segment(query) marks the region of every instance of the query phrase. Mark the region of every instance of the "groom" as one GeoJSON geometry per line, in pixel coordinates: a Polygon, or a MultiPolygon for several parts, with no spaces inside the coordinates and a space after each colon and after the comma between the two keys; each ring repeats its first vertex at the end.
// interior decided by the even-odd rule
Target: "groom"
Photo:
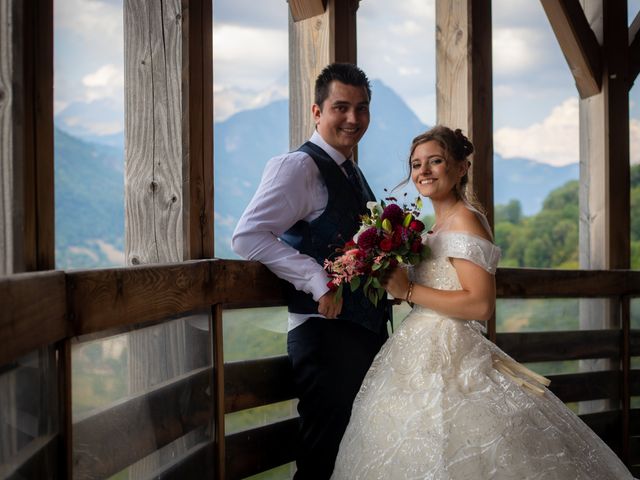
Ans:
{"type": "Polygon", "coordinates": [[[366,213],[366,202],[375,199],[361,171],[353,160],[353,150],[369,126],[371,90],[366,74],[355,65],[335,63],[325,67],[316,80],[312,112],[316,128],[310,139],[297,150],[271,159],[266,165],[260,185],[237,225],[232,241],[233,249],[244,258],[260,261],[278,276],[288,282],[288,353],[292,366],[301,421],[295,480],[328,479],[332,472],[340,441],[348,423],[354,398],[374,357],[387,337],[386,321],[390,315],[387,301],[380,302],[377,308],[366,299],[360,289],[353,293],[345,287],[343,298],[338,300],[327,286],[329,278],[321,265],[358,230],[360,214],[366,213]]]}

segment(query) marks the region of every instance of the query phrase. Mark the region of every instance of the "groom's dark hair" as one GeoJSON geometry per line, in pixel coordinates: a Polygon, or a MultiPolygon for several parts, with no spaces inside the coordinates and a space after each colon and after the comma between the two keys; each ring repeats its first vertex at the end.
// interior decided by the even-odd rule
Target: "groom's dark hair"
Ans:
{"type": "Polygon", "coordinates": [[[360,68],[353,64],[347,63],[332,63],[325,67],[318,76],[315,83],[315,97],[314,101],[320,108],[329,95],[329,88],[332,81],[338,81],[347,85],[365,88],[370,102],[372,93],[369,80],[364,72],[360,68]]]}

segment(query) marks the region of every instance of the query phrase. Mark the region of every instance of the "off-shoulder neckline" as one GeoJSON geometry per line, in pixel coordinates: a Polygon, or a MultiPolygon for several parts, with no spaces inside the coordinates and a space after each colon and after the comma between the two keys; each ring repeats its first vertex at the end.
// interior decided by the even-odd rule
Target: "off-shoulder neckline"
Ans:
{"type": "Polygon", "coordinates": [[[466,231],[458,230],[440,230],[433,232],[427,232],[426,238],[434,238],[438,235],[443,234],[457,234],[464,235],[476,238],[483,241],[487,242],[493,245],[495,245],[493,241],[477,234],[466,231]]]}

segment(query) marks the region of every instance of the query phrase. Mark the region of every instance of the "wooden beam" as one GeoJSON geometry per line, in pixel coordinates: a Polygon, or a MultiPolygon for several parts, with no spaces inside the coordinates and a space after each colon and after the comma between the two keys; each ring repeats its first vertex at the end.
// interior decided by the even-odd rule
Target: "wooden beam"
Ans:
{"type": "Polygon", "coordinates": [[[619,330],[595,330],[591,331],[539,332],[505,333],[498,333],[496,343],[506,353],[520,362],[538,362],[561,361],[596,358],[606,358],[619,359],[621,355],[620,348],[622,335],[619,330]]]}
{"type": "Polygon", "coordinates": [[[496,275],[497,287],[497,297],[502,298],[578,298],[601,297],[617,297],[623,295],[637,295],[640,283],[640,272],[627,270],[567,270],[545,269],[499,268],[496,275]]]}
{"type": "Polygon", "coordinates": [[[493,225],[493,188],[492,57],[491,2],[487,0],[474,1],[470,0],[451,2],[447,0],[436,0],[436,59],[437,123],[453,128],[461,128],[474,144],[475,152],[471,158],[470,184],[478,199],[486,209],[489,222],[493,225]]]}
{"type": "Polygon", "coordinates": [[[182,77],[182,9],[181,0],[154,2],[127,0],[124,4],[125,75],[125,192],[125,251],[127,264],[131,265],[183,261],[183,204],[182,77]]]}
{"type": "Polygon", "coordinates": [[[555,375],[547,376],[551,381],[549,389],[561,400],[566,403],[590,400],[609,399],[613,399],[617,400],[620,396],[620,385],[621,383],[620,372],[616,370],[604,371],[582,373],[555,375]]]}
{"type": "Polygon", "coordinates": [[[0,105],[0,183],[2,187],[2,205],[0,209],[0,275],[27,271],[46,270],[55,268],[54,247],[54,188],[53,163],[53,0],[33,0],[2,2],[0,9],[0,105]]]}
{"type": "Polygon", "coordinates": [[[17,274],[0,278],[0,336],[3,340],[0,352],[0,365],[4,365],[32,351],[55,343],[72,334],[66,315],[65,274],[59,271],[17,274]]]}
{"type": "Polygon", "coordinates": [[[181,0],[184,14],[182,34],[182,140],[182,159],[184,176],[182,186],[184,251],[182,257],[186,259],[212,258],[214,254],[213,159],[213,103],[212,0],[181,0]]]}
{"type": "Polygon", "coordinates": [[[291,366],[287,356],[283,355],[264,359],[225,363],[225,412],[229,413],[295,398],[291,366]]]}
{"type": "Polygon", "coordinates": [[[578,0],[540,0],[573,76],[581,98],[587,98],[600,92],[602,80],[601,48],[578,0]]]}
{"type": "Polygon", "coordinates": [[[628,54],[629,68],[629,88],[630,90],[640,71],[640,11],[635,17],[629,29],[629,50],[628,54]]]}
{"type": "Polygon", "coordinates": [[[327,64],[334,62],[356,63],[357,58],[356,47],[356,13],[360,0],[328,0],[323,14],[297,22],[290,15],[289,24],[289,80],[290,98],[289,102],[290,148],[296,148],[310,138],[315,126],[311,113],[311,107],[314,101],[314,85],[316,77],[327,64]]]}
{"type": "Polygon", "coordinates": [[[291,419],[236,433],[228,436],[226,441],[227,445],[227,460],[226,465],[227,479],[231,480],[242,479],[250,476],[293,461],[296,448],[296,438],[298,437],[299,421],[296,417],[291,419]]]}
{"type": "Polygon", "coordinates": [[[283,304],[284,300],[280,281],[263,266],[257,262],[210,260],[201,260],[158,266],[142,266],[125,269],[107,269],[67,273],[69,291],[69,312],[77,336],[141,323],[161,320],[190,311],[206,308],[217,303],[242,305],[283,304]]]}
{"type": "Polygon", "coordinates": [[[288,0],[291,16],[295,22],[307,19],[324,13],[326,8],[326,0],[288,0]]]}

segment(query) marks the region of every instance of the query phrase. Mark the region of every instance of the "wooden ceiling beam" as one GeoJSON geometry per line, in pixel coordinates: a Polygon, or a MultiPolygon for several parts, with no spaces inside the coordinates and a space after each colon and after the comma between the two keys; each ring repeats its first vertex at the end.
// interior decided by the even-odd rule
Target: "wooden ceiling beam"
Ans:
{"type": "Polygon", "coordinates": [[[629,48],[628,57],[629,63],[628,67],[629,79],[629,88],[631,88],[640,71],[640,11],[635,17],[629,29],[629,48]]]}
{"type": "Polygon", "coordinates": [[[600,92],[601,88],[602,69],[601,48],[578,0],[541,0],[542,5],[573,75],[581,98],[587,98],[600,92]]]}
{"type": "Polygon", "coordinates": [[[295,23],[296,22],[307,19],[324,13],[326,9],[326,0],[288,0],[289,5],[292,17],[295,23]]]}

